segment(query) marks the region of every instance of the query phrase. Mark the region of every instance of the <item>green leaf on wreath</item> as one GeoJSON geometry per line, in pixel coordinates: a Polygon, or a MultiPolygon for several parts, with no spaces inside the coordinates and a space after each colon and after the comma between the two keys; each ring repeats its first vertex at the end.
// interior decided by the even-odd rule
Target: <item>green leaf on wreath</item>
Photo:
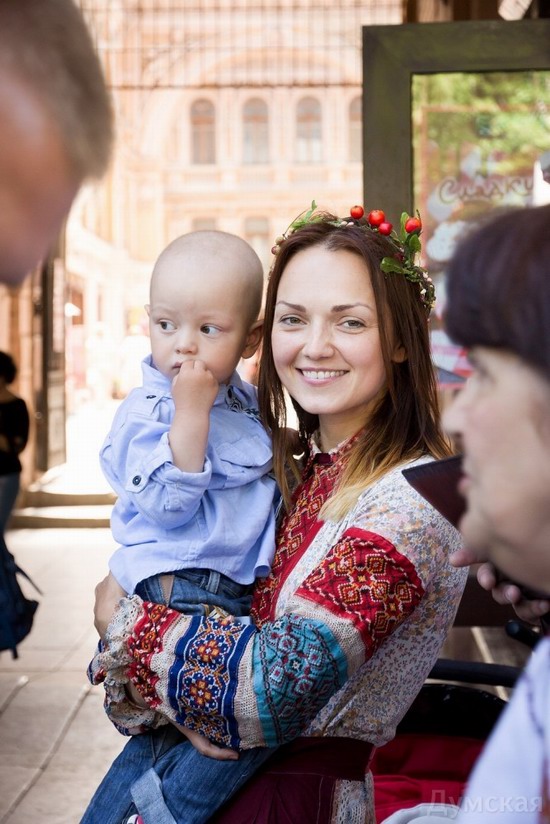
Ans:
{"type": "Polygon", "coordinates": [[[402,264],[394,258],[384,257],[381,262],[381,270],[385,273],[393,273],[402,274],[404,273],[404,269],[402,264]]]}

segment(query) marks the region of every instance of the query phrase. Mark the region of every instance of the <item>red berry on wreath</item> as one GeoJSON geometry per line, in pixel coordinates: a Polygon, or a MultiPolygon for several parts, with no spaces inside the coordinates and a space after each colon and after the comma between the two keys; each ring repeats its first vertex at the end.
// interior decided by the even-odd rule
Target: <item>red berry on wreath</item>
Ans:
{"type": "Polygon", "coordinates": [[[420,219],[416,217],[409,217],[405,223],[404,227],[406,232],[410,234],[417,231],[420,231],[422,227],[422,223],[420,219]]]}
{"type": "Polygon", "coordinates": [[[385,213],[381,210],[372,210],[369,214],[367,219],[370,225],[374,227],[378,227],[385,222],[385,213]]]}
{"type": "Polygon", "coordinates": [[[393,227],[393,225],[389,222],[384,221],[386,222],[382,222],[378,227],[378,230],[380,234],[385,235],[390,235],[392,231],[393,227]]]}
{"type": "Polygon", "coordinates": [[[364,210],[362,206],[358,205],[354,205],[350,210],[350,214],[352,218],[358,220],[362,218],[364,214],[364,210]]]}

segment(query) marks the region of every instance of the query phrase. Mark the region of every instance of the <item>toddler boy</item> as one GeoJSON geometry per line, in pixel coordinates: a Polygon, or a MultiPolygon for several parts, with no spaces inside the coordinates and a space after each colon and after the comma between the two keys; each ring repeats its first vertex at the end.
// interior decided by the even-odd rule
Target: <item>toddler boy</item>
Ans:
{"type": "Polygon", "coordinates": [[[126,591],[190,614],[206,614],[215,606],[237,616],[248,615],[252,582],[268,573],[274,550],[276,484],[271,474],[271,446],[269,437],[259,420],[255,388],[242,380],[235,369],[241,358],[251,358],[260,344],[262,328],[258,316],[262,301],[263,275],[259,257],[243,239],[221,231],[197,231],[177,238],[161,254],[154,267],[150,287],[149,322],[152,354],[142,362],[143,385],[133,390],[119,408],[100,455],[103,471],[118,496],[111,518],[112,534],[120,545],[110,560],[110,571],[126,591]]]}

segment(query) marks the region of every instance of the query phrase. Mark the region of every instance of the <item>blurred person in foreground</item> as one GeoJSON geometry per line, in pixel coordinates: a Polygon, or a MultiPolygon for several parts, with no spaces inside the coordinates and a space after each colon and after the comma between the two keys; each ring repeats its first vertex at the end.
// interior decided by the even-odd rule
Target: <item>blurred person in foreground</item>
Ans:
{"type": "Polygon", "coordinates": [[[87,179],[101,177],[107,169],[113,138],[112,109],[102,70],[83,16],[72,0],[0,0],[0,281],[14,287],[41,261],[54,241],[81,185],[87,179]]]}
{"type": "MultiPolygon", "coordinates": [[[[489,222],[459,245],[448,271],[448,303],[445,322],[451,339],[467,348],[474,373],[444,415],[444,426],[463,448],[463,476],[459,486],[468,506],[459,524],[465,546],[451,559],[455,566],[485,560],[478,575],[481,585],[490,590],[502,575],[508,580],[499,586],[498,600],[516,603],[521,596],[517,584],[550,594],[550,206],[513,210],[489,222]]],[[[489,739],[470,777],[455,821],[459,824],[475,824],[490,821],[539,824],[550,821],[550,638],[543,638],[538,644],[510,702],[489,739]]],[[[455,816],[417,815],[411,810],[394,814],[385,823],[403,821],[436,823],[455,816]]],[[[543,598],[522,610],[529,618],[548,607],[548,602],[543,598]]]]}

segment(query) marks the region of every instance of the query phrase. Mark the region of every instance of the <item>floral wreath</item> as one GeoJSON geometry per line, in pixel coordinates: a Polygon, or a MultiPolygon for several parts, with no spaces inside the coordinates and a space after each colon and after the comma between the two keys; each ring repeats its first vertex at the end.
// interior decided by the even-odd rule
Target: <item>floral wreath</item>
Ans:
{"type": "MultiPolygon", "coordinates": [[[[426,269],[420,266],[416,261],[421,249],[420,234],[422,230],[422,222],[418,210],[414,217],[405,212],[401,214],[399,233],[395,231],[392,224],[386,220],[385,214],[382,210],[376,209],[369,212],[365,219],[364,207],[355,204],[350,210],[350,216],[331,221],[331,225],[338,227],[356,227],[387,236],[395,248],[394,255],[384,257],[381,262],[381,270],[386,274],[401,274],[410,282],[418,284],[421,301],[428,315],[435,304],[435,287],[426,269]]],[[[279,251],[281,246],[290,235],[307,225],[324,220],[323,212],[318,212],[316,202],[312,201],[310,209],[297,216],[281,236],[277,237],[271,251],[275,256],[279,251]]]]}

